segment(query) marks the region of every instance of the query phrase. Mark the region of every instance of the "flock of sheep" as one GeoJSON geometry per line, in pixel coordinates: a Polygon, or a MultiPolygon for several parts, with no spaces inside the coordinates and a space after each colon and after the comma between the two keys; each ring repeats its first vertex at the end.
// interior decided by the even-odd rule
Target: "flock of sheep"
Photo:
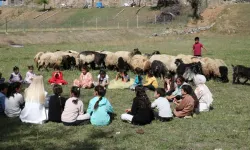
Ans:
{"type": "Polygon", "coordinates": [[[190,72],[195,74],[197,73],[205,75],[208,79],[213,78],[218,79],[223,82],[228,82],[228,69],[226,65],[223,60],[217,59],[213,59],[206,57],[199,58],[188,55],[178,54],[180,55],[175,56],[163,54],[160,54],[160,52],[156,51],[151,54],[142,54],[137,48],[132,51],[119,51],[115,52],[105,51],[84,51],[79,53],[75,51],[70,50],[64,51],[59,50],[54,52],[38,52],[34,58],[35,63],[36,63],[39,71],[42,68],[51,68],[56,65],[62,66],[65,69],[70,69],[78,67],[82,65],[90,65],[92,69],[95,69],[96,65],[100,67],[107,68],[111,70],[118,70],[122,69],[145,73],[152,70],[156,77],[164,77],[168,72],[175,73],[178,75],[184,75],[187,79],[190,72]]]}

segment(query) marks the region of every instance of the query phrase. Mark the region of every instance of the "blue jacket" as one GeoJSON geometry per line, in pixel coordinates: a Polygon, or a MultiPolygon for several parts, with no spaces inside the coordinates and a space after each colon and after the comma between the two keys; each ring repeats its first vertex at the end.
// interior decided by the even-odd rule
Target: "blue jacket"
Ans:
{"type": "Polygon", "coordinates": [[[104,126],[109,124],[110,122],[110,117],[109,113],[113,113],[113,108],[107,98],[103,97],[99,103],[98,107],[95,111],[94,107],[95,103],[99,100],[99,97],[97,96],[90,100],[89,105],[87,111],[88,114],[90,114],[90,121],[92,125],[100,126],[104,126]]]}
{"type": "Polygon", "coordinates": [[[5,100],[6,96],[2,93],[0,91],[0,114],[4,114],[5,106],[5,100]]]}
{"type": "Polygon", "coordinates": [[[142,78],[143,80],[142,76],[140,76],[136,75],[134,82],[134,85],[142,85],[142,78]]]}

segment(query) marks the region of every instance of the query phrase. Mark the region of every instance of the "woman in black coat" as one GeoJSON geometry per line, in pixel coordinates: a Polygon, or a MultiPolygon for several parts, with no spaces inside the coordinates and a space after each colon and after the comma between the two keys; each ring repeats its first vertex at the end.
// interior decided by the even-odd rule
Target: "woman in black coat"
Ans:
{"type": "Polygon", "coordinates": [[[126,111],[127,113],[121,115],[121,118],[122,120],[131,122],[132,124],[139,125],[143,125],[150,124],[151,122],[154,118],[153,111],[151,108],[151,103],[146,93],[144,88],[142,86],[138,86],[135,88],[136,96],[133,100],[133,103],[131,109],[126,109],[126,111]]]}

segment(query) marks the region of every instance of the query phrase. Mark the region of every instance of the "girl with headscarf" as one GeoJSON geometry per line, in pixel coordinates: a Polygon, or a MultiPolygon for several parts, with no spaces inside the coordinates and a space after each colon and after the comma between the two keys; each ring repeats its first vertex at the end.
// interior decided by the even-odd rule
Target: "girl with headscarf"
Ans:
{"type": "Polygon", "coordinates": [[[200,112],[205,111],[209,111],[210,108],[212,104],[213,100],[212,94],[209,89],[205,84],[206,80],[205,76],[198,74],[194,77],[194,82],[196,86],[196,87],[195,91],[194,91],[199,101],[199,110],[200,112]]]}
{"type": "Polygon", "coordinates": [[[47,112],[45,108],[45,101],[46,93],[44,89],[43,76],[35,76],[33,79],[32,83],[30,85],[25,91],[24,96],[25,104],[24,108],[21,112],[20,117],[21,121],[27,123],[39,124],[43,124],[47,119],[47,112]]]}

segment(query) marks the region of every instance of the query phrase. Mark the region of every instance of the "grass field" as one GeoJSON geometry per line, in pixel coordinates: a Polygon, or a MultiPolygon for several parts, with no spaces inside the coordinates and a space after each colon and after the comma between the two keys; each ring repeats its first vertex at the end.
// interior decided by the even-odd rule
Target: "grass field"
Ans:
{"type": "MultiPolygon", "coordinates": [[[[174,55],[181,53],[186,54],[190,54],[194,36],[200,36],[202,42],[209,51],[203,55],[209,57],[223,59],[228,66],[230,82],[225,84],[220,82],[210,81],[207,84],[214,96],[214,110],[207,113],[202,113],[192,119],[175,119],[171,122],[165,123],[154,121],[150,125],[142,126],[136,126],[122,122],[120,116],[126,108],[130,108],[135,94],[131,91],[127,90],[108,90],[106,96],[112,104],[117,115],[115,119],[109,126],[103,127],[96,127],[89,125],[74,127],[66,127],[61,124],[49,123],[42,125],[33,125],[21,123],[18,118],[10,119],[11,118],[0,117],[0,149],[144,149],[148,150],[159,149],[190,149],[201,150],[221,149],[225,150],[230,149],[234,150],[239,149],[245,150],[249,149],[250,133],[250,103],[249,99],[250,95],[250,86],[246,85],[232,85],[232,73],[231,64],[241,64],[249,66],[250,42],[249,29],[244,29],[245,33],[231,35],[212,33],[202,33],[195,35],[189,35],[165,37],[155,37],[149,38],[146,36],[138,38],[129,38],[126,36],[110,41],[90,41],[72,43],[46,44],[26,44],[24,48],[13,48],[6,45],[0,45],[0,59],[1,65],[0,70],[7,79],[12,71],[12,67],[18,65],[23,76],[24,76],[27,70],[26,66],[32,64],[34,55],[39,51],[53,51],[57,49],[72,49],[77,51],[86,50],[101,50],[103,49],[111,51],[124,50],[131,50],[137,47],[144,53],[158,50],[163,53],[174,55]],[[145,133],[140,135],[136,133],[136,129],[143,129],[145,133]]],[[[64,77],[70,84],[63,87],[65,96],[69,95],[68,94],[74,78],[78,78],[80,71],[64,71],[64,77]]],[[[86,108],[89,100],[93,97],[93,89],[81,91],[81,96],[86,108]]],[[[35,72],[42,74],[44,78],[46,90],[51,94],[51,86],[46,83],[51,75],[52,70],[49,72],[35,72]]],[[[108,74],[112,80],[116,73],[108,70],[108,74]]],[[[90,71],[95,78],[99,71],[90,71]]],[[[151,101],[153,101],[153,92],[148,92],[151,101]]],[[[249,10],[244,4],[245,10],[249,10]]],[[[133,77],[134,73],[128,73],[133,77]]],[[[162,87],[162,81],[158,80],[161,84],[162,87]]]]}

